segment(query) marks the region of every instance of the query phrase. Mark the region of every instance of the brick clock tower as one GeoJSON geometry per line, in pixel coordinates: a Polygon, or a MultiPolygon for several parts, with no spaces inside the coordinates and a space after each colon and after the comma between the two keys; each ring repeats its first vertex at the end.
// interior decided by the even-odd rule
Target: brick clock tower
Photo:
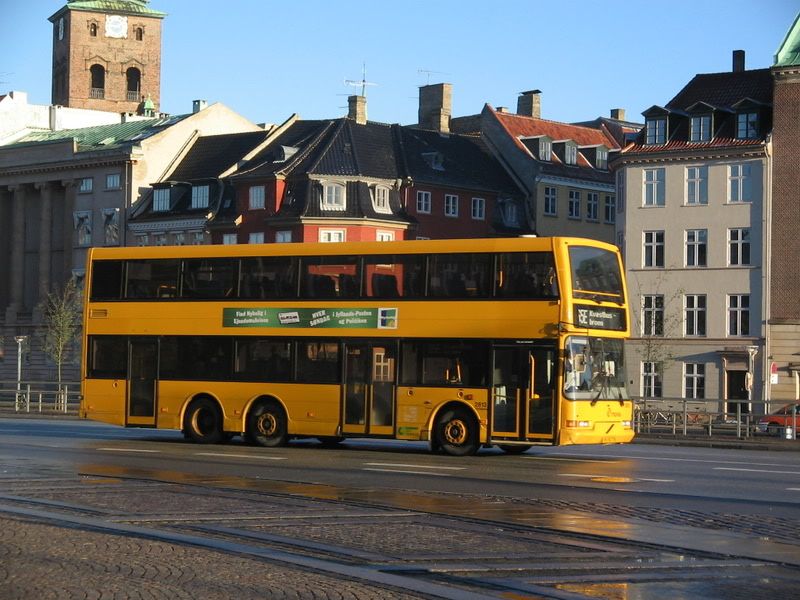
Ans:
{"type": "Polygon", "coordinates": [[[52,105],[117,112],[140,113],[159,110],[160,102],[161,35],[162,20],[167,14],[148,8],[149,0],[68,0],[67,4],[49,18],[53,30],[52,105]]]}

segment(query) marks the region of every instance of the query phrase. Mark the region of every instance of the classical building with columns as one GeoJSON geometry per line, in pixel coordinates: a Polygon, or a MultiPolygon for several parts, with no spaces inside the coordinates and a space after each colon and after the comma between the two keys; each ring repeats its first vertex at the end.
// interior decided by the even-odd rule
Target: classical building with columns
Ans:
{"type": "MultiPolygon", "coordinates": [[[[69,130],[32,132],[16,142],[0,147],[0,232],[0,254],[9,258],[0,262],[0,352],[7,357],[16,356],[15,335],[35,335],[40,319],[36,307],[51,290],[58,289],[72,276],[82,280],[87,247],[126,245],[127,215],[152,183],[160,181],[198,136],[235,132],[260,131],[260,127],[220,104],[208,106],[197,102],[197,111],[191,114],[69,130]]],[[[16,361],[0,361],[0,380],[16,377],[16,361]]],[[[46,360],[38,356],[39,377],[49,376],[46,360]]]]}

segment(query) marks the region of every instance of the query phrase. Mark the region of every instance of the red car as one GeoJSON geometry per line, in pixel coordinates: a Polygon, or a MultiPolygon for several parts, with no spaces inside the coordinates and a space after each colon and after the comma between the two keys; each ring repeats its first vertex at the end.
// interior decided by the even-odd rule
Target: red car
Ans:
{"type": "Polygon", "coordinates": [[[786,427],[794,427],[795,431],[800,424],[800,403],[796,404],[788,404],[776,411],[768,415],[763,416],[759,421],[757,425],[758,432],[773,435],[781,435],[786,427]],[[793,423],[792,415],[793,410],[795,414],[793,423]]]}

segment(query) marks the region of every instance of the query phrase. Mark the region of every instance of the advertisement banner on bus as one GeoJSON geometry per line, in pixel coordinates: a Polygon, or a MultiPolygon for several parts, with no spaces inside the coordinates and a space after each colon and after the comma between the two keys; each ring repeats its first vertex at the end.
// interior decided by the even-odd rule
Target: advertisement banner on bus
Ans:
{"type": "Polygon", "coordinates": [[[306,328],[389,329],[397,329],[398,308],[345,308],[223,308],[222,327],[306,328]]]}

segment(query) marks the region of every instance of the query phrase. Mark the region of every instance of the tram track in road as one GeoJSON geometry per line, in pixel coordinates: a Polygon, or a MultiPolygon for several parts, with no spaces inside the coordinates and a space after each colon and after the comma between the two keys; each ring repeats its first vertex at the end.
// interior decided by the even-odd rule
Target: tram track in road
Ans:
{"type": "MultiPolygon", "coordinates": [[[[503,497],[353,488],[229,477],[212,477],[143,469],[117,469],[99,466],[85,468],[81,480],[48,485],[48,480],[4,482],[17,492],[0,496],[0,514],[75,530],[195,548],[323,574],[412,597],[441,598],[506,597],[510,594],[562,599],[596,597],[597,586],[606,586],[610,597],[616,586],[646,587],[655,583],[689,586],[745,585],[768,577],[776,591],[785,583],[800,584],[800,570],[775,557],[746,556],[649,540],[642,541],[631,535],[636,515],[629,511],[623,518],[577,510],[569,502],[544,504],[503,497]]],[[[741,537],[726,535],[741,547],[741,537]]],[[[693,597],[705,597],[693,587],[693,597]]]]}

